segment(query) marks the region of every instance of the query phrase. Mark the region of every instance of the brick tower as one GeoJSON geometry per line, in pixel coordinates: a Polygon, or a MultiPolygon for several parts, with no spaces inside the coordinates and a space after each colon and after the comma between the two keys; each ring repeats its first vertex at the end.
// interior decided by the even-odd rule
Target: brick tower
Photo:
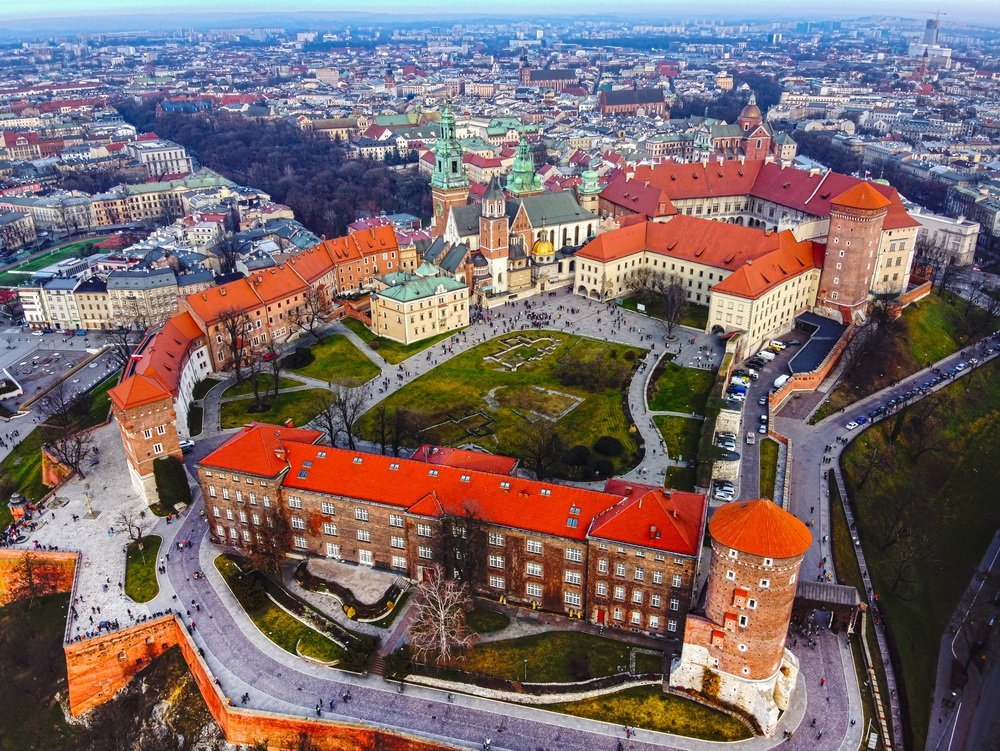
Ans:
{"type": "Polygon", "coordinates": [[[148,504],[155,503],[158,499],[153,472],[153,464],[156,459],[166,456],[182,457],[176,425],[176,415],[172,393],[157,377],[146,375],[132,375],[109,391],[113,414],[119,426],[125,455],[133,487],[148,504]]]}
{"type": "Polygon", "coordinates": [[[440,122],[440,136],[434,148],[435,166],[430,180],[434,214],[433,234],[439,237],[443,235],[451,207],[468,203],[469,185],[464,169],[462,149],[456,139],[455,119],[449,107],[444,107],[440,122]]]}
{"type": "Polygon", "coordinates": [[[506,213],[506,198],[495,175],[491,180],[482,200],[480,220],[480,251],[488,263],[493,293],[505,291],[509,257],[509,220],[506,213]]]}
{"type": "Polygon", "coordinates": [[[851,323],[857,315],[866,313],[875,273],[882,227],[890,202],[869,183],[862,182],[831,200],[830,224],[817,301],[817,309],[846,323],[851,323]]]}
{"type": "Polygon", "coordinates": [[[681,658],[670,674],[670,685],[694,690],[747,712],[768,736],[774,731],[780,712],[785,709],[798,674],[798,659],[784,647],[802,558],[812,541],[811,533],[802,522],[767,499],[730,503],[717,510],[709,524],[712,548],[704,615],[688,615],[681,658]]]}

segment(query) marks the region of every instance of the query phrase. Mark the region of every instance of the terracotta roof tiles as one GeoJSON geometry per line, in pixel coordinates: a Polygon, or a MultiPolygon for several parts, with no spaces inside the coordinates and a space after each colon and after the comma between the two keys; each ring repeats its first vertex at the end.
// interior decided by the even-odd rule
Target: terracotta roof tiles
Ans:
{"type": "Polygon", "coordinates": [[[758,499],[744,502],[731,502],[719,508],[714,514],[709,524],[710,535],[721,544],[748,554],[776,559],[794,558],[805,553],[812,543],[812,534],[803,522],[768,499],[758,499]]]}

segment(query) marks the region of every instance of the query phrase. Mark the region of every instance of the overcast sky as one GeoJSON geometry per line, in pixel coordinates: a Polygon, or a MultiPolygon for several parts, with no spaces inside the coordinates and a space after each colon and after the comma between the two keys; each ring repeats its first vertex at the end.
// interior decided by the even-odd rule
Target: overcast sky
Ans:
{"type": "Polygon", "coordinates": [[[632,0],[624,8],[603,0],[505,0],[495,4],[479,2],[474,6],[430,0],[35,0],[28,2],[0,1],[0,18],[52,17],[132,14],[137,13],[170,13],[179,26],[185,22],[178,12],[236,11],[241,12],[319,11],[324,12],[350,11],[391,13],[397,18],[409,13],[425,17],[433,14],[486,13],[491,9],[508,14],[572,14],[628,12],[630,16],[642,15],[666,20],[711,15],[733,18],[765,17],[778,18],[794,17],[803,19],[857,16],[873,14],[917,17],[930,15],[941,9],[949,12],[942,20],[945,27],[949,18],[991,24],[1000,22],[1000,3],[995,0],[882,0],[874,3],[869,0],[839,0],[835,3],[822,0],[800,0],[782,7],[771,0],[703,0],[699,3],[671,1],[632,0]]]}

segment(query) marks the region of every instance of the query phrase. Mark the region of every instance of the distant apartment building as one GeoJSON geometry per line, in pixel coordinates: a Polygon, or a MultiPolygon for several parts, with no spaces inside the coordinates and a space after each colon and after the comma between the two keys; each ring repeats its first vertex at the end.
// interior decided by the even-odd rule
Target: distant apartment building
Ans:
{"type": "Polygon", "coordinates": [[[62,192],[46,196],[0,196],[0,211],[26,213],[30,214],[36,230],[68,234],[90,230],[95,224],[90,196],[62,192]]]}
{"type": "Polygon", "coordinates": [[[11,211],[0,211],[0,252],[6,252],[15,251],[34,242],[37,238],[33,215],[29,212],[11,211]]]}
{"type": "Polygon", "coordinates": [[[129,142],[125,147],[130,156],[144,166],[149,177],[153,179],[158,179],[168,175],[181,176],[193,172],[193,161],[188,155],[185,148],[179,144],[163,139],[154,140],[140,140],[129,142]]]}
{"type": "Polygon", "coordinates": [[[947,263],[957,266],[967,266],[973,263],[980,231],[980,225],[963,217],[954,218],[931,213],[917,208],[909,213],[921,225],[917,233],[918,242],[924,249],[943,256],[947,263]]]}
{"type": "Polygon", "coordinates": [[[658,88],[629,88],[623,89],[601,90],[598,100],[598,109],[602,116],[612,116],[623,115],[634,116],[639,115],[668,117],[668,112],[663,90],[658,88]]]}
{"type": "Polygon", "coordinates": [[[138,320],[144,328],[161,324],[178,310],[178,284],[174,271],[170,269],[154,269],[156,270],[125,271],[113,272],[108,275],[106,283],[110,308],[114,319],[121,325],[129,325],[138,320]]]}

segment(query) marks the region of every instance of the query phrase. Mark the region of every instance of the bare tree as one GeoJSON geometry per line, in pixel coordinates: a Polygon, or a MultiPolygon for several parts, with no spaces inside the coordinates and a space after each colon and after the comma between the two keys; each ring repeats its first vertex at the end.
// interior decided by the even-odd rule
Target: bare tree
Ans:
{"type": "Polygon", "coordinates": [[[262,353],[262,357],[270,371],[272,382],[272,391],[275,396],[279,393],[280,385],[281,360],[282,362],[281,352],[273,340],[269,339],[263,347],[262,353]]]}
{"type": "Polygon", "coordinates": [[[475,501],[466,501],[462,509],[454,513],[445,513],[440,517],[439,536],[439,551],[444,575],[466,583],[474,591],[483,581],[483,566],[486,560],[488,545],[488,537],[475,501]]]}
{"type": "Polygon", "coordinates": [[[40,411],[45,417],[45,424],[48,441],[45,447],[58,461],[78,474],[81,479],[86,477],[81,467],[93,444],[93,438],[90,431],[80,430],[81,419],[86,410],[83,402],[84,394],[71,395],[66,389],[64,382],[60,382],[39,400],[40,411]]]}
{"type": "MultiPolygon", "coordinates": [[[[251,386],[254,399],[254,406],[251,411],[262,412],[266,407],[264,400],[267,395],[267,386],[262,386],[263,369],[264,363],[255,347],[246,351],[246,356],[244,361],[247,369],[246,376],[251,386]]],[[[277,387],[274,392],[277,394],[277,387]]]]}
{"type": "Polygon", "coordinates": [[[246,351],[251,322],[249,316],[241,309],[234,307],[220,311],[217,325],[223,334],[223,345],[227,350],[232,362],[237,385],[242,384],[243,379],[242,367],[246,351]]]}
{"type": "Polygon", "coordinates": [[[640,266],[631,272],[625,281],[625,287],[634,293],[639,302],[649,305],[655,303],[658,296],[666,286],[666,276],[662,271],[658,271],[648,266],[640,266]]]}
{"type": "Polygon", "coordinates": [[[101,333],[103,340],[109,344],[110,355],[119,368],[125,368],[128,364],[131,356],[142,339],[150,324],[144,311],[140,310],[136,300],[131,300],[123,303],[124,307],[114,312],[117,324],[101,333]]]}
{"type": "Polygon", "coordinates": [[[667,338],[673,339],[673,332],[685,314],[687,303],[687,294],[682,282],[678,276],[671,276],[667,284],[661,292],[663,311],[663,318],[667,332],[667,338]]]}
{"type": "Polygon", "coordinates": [[[349,450],[356,450],[354,427],[355,422],[364,412],[368,399],[370,388],[368,384],[363,384],[359,387],[353,388],[337,384],[332,388],[333,404],[341,430],[346,436],[349,450]]]}
{"type": "Polygon", "coordinates": [[[386,447],[389,440],[390,432],[390,426],[389,422],[390,418],[389,410],[384,401],[381,401],[373,410],[375,418],[375,440],[379,447],[380,453],[384,455],[386,452],[386,447]]]}
{"type": "Polygon", "coordinates": [[[419,585],[414,617],[409,626],[408,633],[411,648],[418,659],[446,663],[461,655],[476,639],[476,635],[466,624],[466,612],[472,605],[467,584],[446,577],[440,565],[436,565],[427,571],[425,578],[419,585]]]}
{"type": "Polygon", "coordinates": [[[287,554],[292,549],[292,530],[288,521],[280,511],[272,510],[269,514],[265,514],[261,524],[255,527],[253,537],[246,549],[246,557],[250,565],[255,569],[264,573],[273,574],[278,572],[287,554]]]}
{"type": "Polygon", "coordinates": [[[146,527],[146,514],[145,510],[134,511],[128,510],[120,513],[116,519],[117,523],[123,526],[131,542],[136,544],[143,561],[145,561],[144,554],[144,539],[146,527]]]}
{"type": "Polygon", "coordinates": [[[325,433],[329,444],[336,447],[341,430],[339,414],[335,405],[335,396],[329,392],[323,392],[312,400],[311,404],[312,410],[315,414],[313,421],[319,424],[321,430],[325,433]]]}
{"type": "Polygon", "coordinates": [[[314,337],[317,328],[328,321],[333,308],[324,291],[317,286],[310,286],[305,290],[301,304],[295,311],[292,320],[292,325],[314,337]]]}
{"type": "Polygon", "coordinates": [[[219,259],[220,266],[223,273],[231,273],[237,271],[237,263],[240,259],[240,250],[239,243],[234,236],[229,236],[218,243],[212,251],[219,259]]]}
{"type": "Polygon", "coordinates": [[[520,452],[524,457],[526,467],[533,471],[538,480],[545,480],[552,476],[552,472],[563,452],[563,440],[556,423],[540,418],[522,431],[519,444],[520,452]]]}

